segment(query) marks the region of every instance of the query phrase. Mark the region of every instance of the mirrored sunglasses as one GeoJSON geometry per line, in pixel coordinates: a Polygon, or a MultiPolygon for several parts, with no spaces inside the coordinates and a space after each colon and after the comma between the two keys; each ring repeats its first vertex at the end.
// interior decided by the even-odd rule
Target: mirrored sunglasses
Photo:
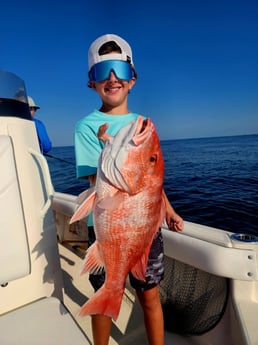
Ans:
{"type": "Polygon", "coordinates": [[[91,69],[89,73],[89,79],[92,81],[96,82],[100,82],[109,79],[110,73],[113,72],[118,79],[123,80],[127,80],[127,81],[131,80],[134,76],[134,71],[132,67],[128,62],[119,60],[106,60],[98,63],[94,65],[91,69]]]}

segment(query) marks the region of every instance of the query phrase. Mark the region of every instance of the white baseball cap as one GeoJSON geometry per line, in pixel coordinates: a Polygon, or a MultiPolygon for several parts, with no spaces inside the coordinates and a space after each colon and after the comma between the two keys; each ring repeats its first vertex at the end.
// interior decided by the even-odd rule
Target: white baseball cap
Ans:
{"type": "Polygon", "coordinates": [[[36,105],[32,97],[28,96],[27,96],[29,107],[37,109],[40,109],[40,106],[36,105]]]}
{"type": "Polygon", "coordinates": [[[133,65],[132,52],[130,45],[123,39],[117,35],[113,34],[106,34],[102,36],[101,36],[94,41],[91,45],[88,52],[88,62],[89,70],[91,69],[93,65],[102,61],[107,60],[120,60],[129,62],[133,65]],[[99,55],[99,50],[102,45],[113,40],[121,49],[122,53],[114,53],[102,55],[99,55]]]}

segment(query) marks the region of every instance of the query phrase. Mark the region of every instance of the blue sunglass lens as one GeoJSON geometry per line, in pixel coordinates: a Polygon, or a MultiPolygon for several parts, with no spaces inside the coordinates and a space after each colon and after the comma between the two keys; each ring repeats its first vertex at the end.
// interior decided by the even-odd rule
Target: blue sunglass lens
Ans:
{"type": "Polygon", "coordinates": [[[97,63],[93,66],[91,70],[89,75],[91,80],[95,82],[100,82],[108,79],[112,71],[115,74],[118,79],[123,80],[130,80],[134,77],[134,73],[132,68],[130,64],[128,62],[117,60],[108,60],[97,63]]]}

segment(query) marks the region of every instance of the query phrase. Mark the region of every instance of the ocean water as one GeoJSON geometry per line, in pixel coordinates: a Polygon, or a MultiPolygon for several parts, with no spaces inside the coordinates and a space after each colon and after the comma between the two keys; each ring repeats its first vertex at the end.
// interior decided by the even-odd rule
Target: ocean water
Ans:
{"type": "MultiPolygon", "coordinates": [[[[175,209],[185,220],[239,233],[250,233],[258,235],[258,135],[239,136],[193,139],[161,141],[162,148],[165,164],[165,171],[164,188],[169,199],[175,209]]],[[[51,157],[47,157],[53,184],[56,191],[77,195],[89,187],[88,182],[76,179],[74,147],[54,147],[50,153],[51,157]]]]}

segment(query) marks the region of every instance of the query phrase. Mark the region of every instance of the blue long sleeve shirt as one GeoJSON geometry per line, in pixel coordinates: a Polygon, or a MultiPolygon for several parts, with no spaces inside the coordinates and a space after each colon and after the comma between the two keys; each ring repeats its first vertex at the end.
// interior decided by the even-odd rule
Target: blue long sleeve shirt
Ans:
{"type": "Polygon", "coordinates": [[[35,124],[38,138],[40,149],[40,150],[43,154],[46,153],[51,150],[52,146],[52,144],[48,136],[47,131],[44,124],[39,120],[34,118],[33,120],[35,124]]]}

